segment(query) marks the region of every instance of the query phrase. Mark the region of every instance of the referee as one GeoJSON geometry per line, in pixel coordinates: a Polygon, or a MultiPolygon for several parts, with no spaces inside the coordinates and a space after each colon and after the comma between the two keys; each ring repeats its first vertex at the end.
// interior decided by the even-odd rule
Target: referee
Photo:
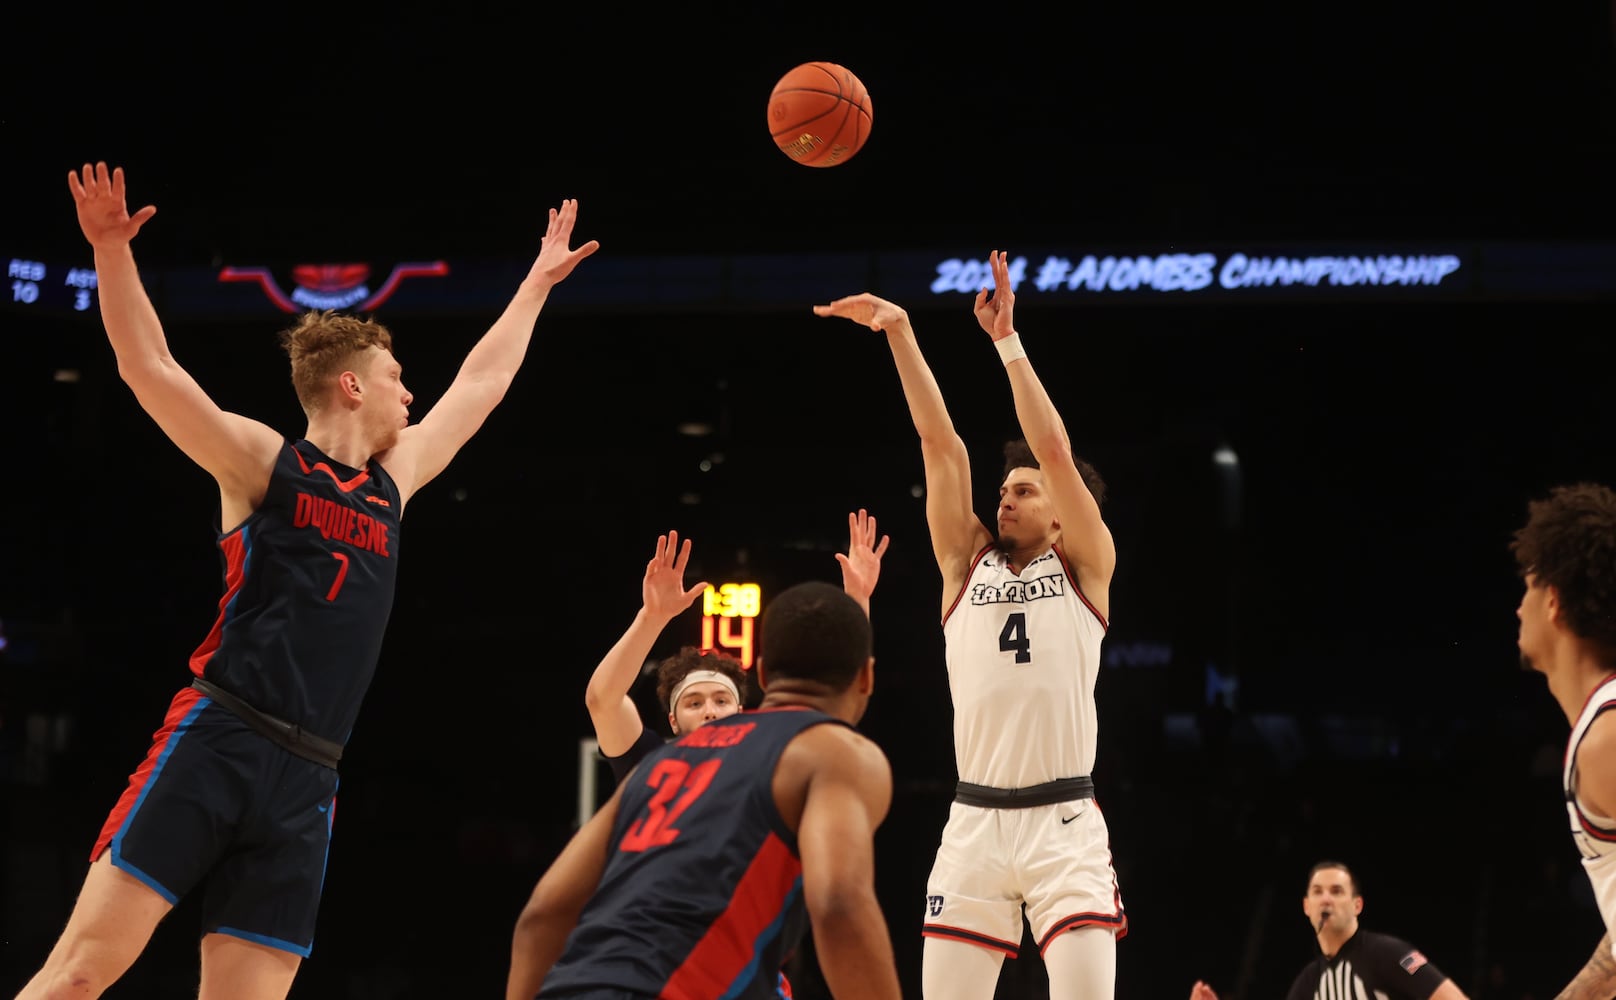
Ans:
{"type": "MultiPolygon", "coordinates": [[[[1303,910],[1316,932],[1320,954],[1304,967],[1293,982],[1286,1000],[1340,1000],[1346,998],[1375,996],[1395,1000],[1468,1000],[1462,990],[1411,944],[1396,937],[1360,929],[1359,916],[1364,905],[1349,867],[1337,861],[1323,860],[1310,870],[1303,910]]],[[[1189,1000],[1218,1000],[1217,995],[1204,981],[1196,981],[1189,1000]]]]}

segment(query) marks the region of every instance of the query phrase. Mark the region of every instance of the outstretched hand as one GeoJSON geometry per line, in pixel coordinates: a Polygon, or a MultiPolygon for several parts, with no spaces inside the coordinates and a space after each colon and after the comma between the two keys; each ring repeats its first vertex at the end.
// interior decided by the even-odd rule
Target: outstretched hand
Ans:
{"type": "Polygon", "coordinates": [[[543,283],[548,288],[562,281],[571,273],[578,263],[598,250],[600,245],[598,240],[591,240],[575,249],[569,247],[577,213],[577,200],[565,199],[559,209],[550,208],[547,229],[542,241],[540,252],[529,273],[529,280],[543,283]]]}
{"type": "Polygon", "coordinates": [[[88,242],[97,249],[109,249],[128,244],[144,224],[156,214],[155,206],[147,205],[131,216],[127,210],[124,175],[121,167],[109,170],[105,162],[83,165],[82,172],[68,171],[68,180],[70,191],[75,201],[79,223],[88,242]]]}
{"type": "Polygon", "coordinates": [[[828,304],[813,306],[813,312],[819,316],[838,316],[846,318],[876,331],[882,331],[894,324],[907,321],[907,312],[892,302],[869,293],[861,293],[856,295],[840,298],[828,304]]]}
{"type": "Polygon", "coordinates": [[[1193,985],[1190,1000],[1218,1000],[1217,994],[1212,989],[1209,984],[1199,980],[1193,985]]]}
{"type": "Polygon", "coordinates": [[[654,557],[648,562],[642,586],[642,599],[647,615],[667,622],[691,606],[696,597],[706,590],[708,583],[701,582],[686,590],[683,585],[683,576],[690,556],[691,540],[685,539],[681,547],[676,530],[659,536],[654,557]]]}
{"type": "Polygon", "coordinates": [[[862,508],[855,513],[849,513],[849,550],[847,554],[835,553],[842,570],[844,590],[869,613],[869,601],[879,577],[881,559],[887,549],[890,539],[884,534],[876,544],[877,521],[862,508]]]}
{"type": "Polygon", "coordinates": [[[979,291],[975,299],[973,310],[980,325],[996,342],[1015,333],[1013,319],[1014,293],[1009,275],[1005,251],[990,251],[989,258],[993,280],[992,292],[986,285],[979,291]]]}

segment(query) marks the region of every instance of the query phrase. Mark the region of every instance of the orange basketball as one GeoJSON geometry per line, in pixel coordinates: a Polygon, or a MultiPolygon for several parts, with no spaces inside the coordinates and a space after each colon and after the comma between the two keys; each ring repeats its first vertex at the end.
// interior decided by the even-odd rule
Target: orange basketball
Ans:
{"type": "Polygon", "coordinates": [[[801,64],[788,71],[776,84],[769,98],[768,115],[771,133],[778,148],[799,164],[816,167],[830,167],[845,163],[863,147],[869,136],[873,119],[871,99],[865,86],[851,71],[835,63],[816,61],[801,64]]]}

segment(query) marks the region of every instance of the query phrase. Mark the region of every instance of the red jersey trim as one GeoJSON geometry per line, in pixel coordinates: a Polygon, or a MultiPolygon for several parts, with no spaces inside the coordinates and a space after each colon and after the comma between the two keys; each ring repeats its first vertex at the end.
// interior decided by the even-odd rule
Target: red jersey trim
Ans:
{"type": "Polygon", "coordinates": [[[779,933],[778,923],[790,899],[800,891],[801,863],[792,850],[773,832],[764,841],[740,880],[725,910],[669,978],[660,995],[667,1000],[705,1000],[730,994],[737,979],[757,962],[757,948],[768,931],[779,933]]]}
{"type": "Polygon", "coordinates": [[[927,923],[922,926],[922,936],[955,941],[1000,952],[1013,959],[1018,957],[1019,945],[970,930],[946,925],[927,923]]]}
{"type": "Polygon", "coordinates": [[[191,672],[198,677],[204,677],[207,664],[222,643],[222,630],[229,616],[230,606],[242,587],[245,577],[248,547],[245,537],[247,529],[241,528],[219,540],[219,546],[224,556],[226,565],[225,580],[226,586],[219,602],[219,613],[210,631],[202,643],[193,653],[189,662],[191,672]]]}
{"type": "Polygon", "coordinates": [[[1105,633],[1109,631],[1109,624],[1105,616],[1100,613],[1089,600],[1082,590],[1077,577],[1059,545],[1052,546],[1052,550],[1061,564],[1074,591],[1081,601],[1095,617],[1105,633]]]}
{"type": "Polygon", "coordinates": [[[351,492],[370,478],[369,470],[363,470],[350,480],[344,481],[337,474],[326,462],[318,462],[311,467],[304,455],[293,445],[292,449],[296,455],[303,473],[308,474],[318,471],[323,471],[330,477],[335,485],[344,492],[351,492]]]}

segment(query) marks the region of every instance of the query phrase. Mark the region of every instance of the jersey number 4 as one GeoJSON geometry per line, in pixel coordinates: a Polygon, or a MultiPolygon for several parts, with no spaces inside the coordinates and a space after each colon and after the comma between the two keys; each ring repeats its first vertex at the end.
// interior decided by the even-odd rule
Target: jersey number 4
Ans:
{"type": "Polygon", "coordinates": [[[1014,662],[1019,663],[1027,663],[1031,661],[1030,642],[1026,627],[1026,617],[1024,612],[1017,612],[1009,615],[999,637],[999,647],[1001,651],[1011,651],[1015,653],[1014,662]]]}
{"type": "Polygon", "coordinates": [[[673,824],[708,788],[722,762],[719,758],[709,760],[693,767],[687,762],[676,759],[665,759],[657,763],[645,782],[657,790],[648,804],[646,814],[636,819],[625,834],[619,849],[626,852],[637,852],[671,843],[679,836],[680,830],[673,824]]]}

